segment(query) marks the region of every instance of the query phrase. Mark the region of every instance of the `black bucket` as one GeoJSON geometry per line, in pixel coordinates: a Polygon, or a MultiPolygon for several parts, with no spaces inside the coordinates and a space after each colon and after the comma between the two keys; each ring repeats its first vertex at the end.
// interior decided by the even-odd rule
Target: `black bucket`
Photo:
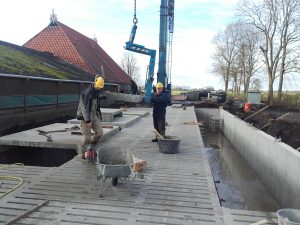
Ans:
{"type": "Polygon", "coordinates": [[[165,139],[158,139],[159,149],[159,150],[161,153],[170,154],[177,154],[179,152],[179,148],[180,140],[178,137],[174,136],[165,136],[164,135],[165,139]]]}

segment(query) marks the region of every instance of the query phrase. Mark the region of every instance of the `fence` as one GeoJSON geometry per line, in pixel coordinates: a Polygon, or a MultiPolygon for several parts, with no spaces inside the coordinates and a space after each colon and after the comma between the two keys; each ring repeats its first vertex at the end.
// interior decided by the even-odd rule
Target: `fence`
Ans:
{"type": "MultiPolygon", "coordinates": [[[[84,89],[86,89],[91,82],[84,81],[68,80],[51,79],[47,78],[41,78],[26,76],[16,75],[0,74],[0,110],[12,109],[19,108],[23,108],[25,113],[28,107],[43,106],[48,106],[50,105],[58,107],[61,104],[71,103],[78,102],[80,94],[84,89]]],[[[114,84],[105,84],[105,90],[114,91],[118,91],[118,85],[114,84]]]]}

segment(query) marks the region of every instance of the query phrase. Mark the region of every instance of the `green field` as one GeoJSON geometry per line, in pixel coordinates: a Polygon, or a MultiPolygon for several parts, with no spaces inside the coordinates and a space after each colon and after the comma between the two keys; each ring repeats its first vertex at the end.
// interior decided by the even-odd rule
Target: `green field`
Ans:
{"type": "MultiPolygon", "coordinates": [[[[282,100],[280,104],[282,105],[291,106],[300,106],[300,91],[291,91],[289,92],[283,92],[282,96],[282,100]]],[[[267,91],[263,91],[262,94],[262,98],[260,99],[264,102],[267,102],[268,98],[268,93],[267,91]]],[[[276,104],[278,104],[278,100],[277,96],[278,96],[277,92],[274,92],[274,100],[276,104]]],[[[228,92],[227,96],[233,97],[233,93],[229,92],[228,92]]],[[[244,95],[242,94],[240,94],[239,99],[244,99],[244,95]]]]}

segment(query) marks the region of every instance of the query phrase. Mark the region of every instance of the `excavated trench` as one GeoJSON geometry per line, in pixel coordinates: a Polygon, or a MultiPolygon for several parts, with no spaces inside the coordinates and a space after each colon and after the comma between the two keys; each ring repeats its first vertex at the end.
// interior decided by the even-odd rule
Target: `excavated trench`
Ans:
{"type": "Polygon", "coordinates": [[[4,164],[23,163],[24,165],[31,166],[53,167],[57,167],[61,165],[74,158],[77,154],[76,149],[61,149],[45,148],[19,147],[1,146],[0,149],[1,154],[0,155],[0,164],[4,164]]]}
{"type": "MultiPolygon", "coordinates": [[[[235,209],[242,209],[262,211],[275,211],[280,208],[277,203],[264,187],[259,178],[246,162],[235,149],[222,132],[213,132],[207,127],[200,127],[201,133],[205,147],[205,154],[207,155],[215,184],[218,193],[220,204],[224,207],[235,209]]],[[[203,122],[203,117],[198,114],[196,109],[197,118],[199,122],[203,122]]]]}

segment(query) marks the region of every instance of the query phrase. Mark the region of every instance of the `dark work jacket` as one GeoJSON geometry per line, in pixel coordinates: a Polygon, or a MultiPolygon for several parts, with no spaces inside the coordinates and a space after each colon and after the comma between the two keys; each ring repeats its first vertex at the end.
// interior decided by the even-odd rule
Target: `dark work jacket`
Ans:
{"type": "Polygon", "coordinates": [[[155,93],[152,94],[151,99],[151,103],[153,103],[153,117],[158,117],[156,118],[163,117],[164,117],[166,113],[166,108],[170,100],[170,96],[169,93],[163,92],[161,93],[163,94],[158,95],[155,93]]]}
{"type": "Polygon", "coordinates": [[[100,115],[101,117],[100,104],[100,99],[99,90],[97,90],[93,88],[93,84],[91,84],[88,88],[81,93],[80,98],[78,110],[77,115],[78,117],[80,114],[84,117],[82,119],[87,122],[91,121],[91,114],[93,103],[93,99],[95,99],[97,101],[96,106],[96,110],[100,115]]]}

